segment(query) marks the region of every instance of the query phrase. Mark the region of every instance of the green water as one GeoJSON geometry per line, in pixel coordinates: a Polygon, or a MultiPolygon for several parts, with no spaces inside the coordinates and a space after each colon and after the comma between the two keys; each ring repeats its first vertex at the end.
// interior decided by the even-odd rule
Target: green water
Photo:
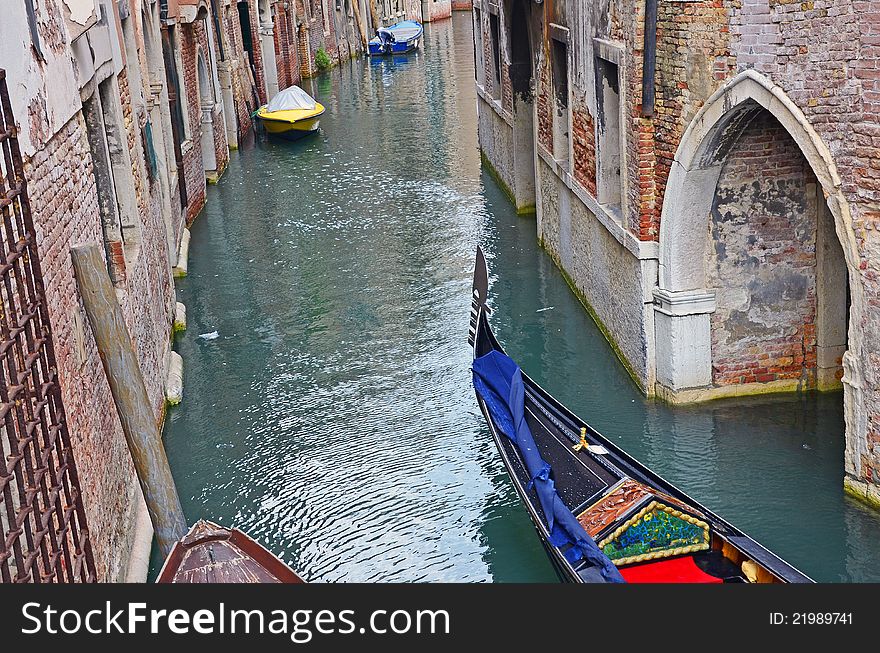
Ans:
{"type": "Polygon", "coordinates": [[[534,217],[518,217],[496,184],[479,168],[470,15],[456,12],[453,20],[427,26],[424,52],[383,62],[354,61],[306,86],[327,106],[320,134],[298,143],[261,142],[236,154],[193,227],[189,275],[178,283],[178,298],[187,305],[189,326],[174,345],[184,358],[185,402],[169,411],[164,440],[188,519],[208,518],[246,530],[312,581],[555,581],[555,577],[502,466],[473,399],[466,342],[473,252],[482,243],[490,260],[495,329],[503,343],[528,373],[619,445],[813,577],[822,581],[880,581],[880,516],[842,495],[843,426],[841,394],[717,402],[703,407],[674,409],[643,399],[536,239],[534,217]]]}

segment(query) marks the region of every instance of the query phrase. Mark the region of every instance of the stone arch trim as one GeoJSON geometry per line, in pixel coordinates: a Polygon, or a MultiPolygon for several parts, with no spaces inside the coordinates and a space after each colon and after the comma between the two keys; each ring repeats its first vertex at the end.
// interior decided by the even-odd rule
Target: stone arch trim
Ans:
{"type": "Polygon", "coordinates": [[[208,61],[200,44],[196,50],[196,76],[198,91],[199,102],[202,109],[211,108],[214,103],[214,91],[210,69],[208,65],[208,61]]]}
{"type": "Polygon", "coordinates": [[[791,136],[804,155],[823,190],[846,261],[851,301],[847,351],[843,356],[844,414],[846,425],[845,469],[849,478],[862,478],[860,455],[866,441],[867,428],[864,381],[864,325],[867,299],[859,268],[860,259],[850,206],[842,190],[841,179],[829,149],[801,110],[777,84],[753,70],[746,70],[728,81],[707,100],[686,129],[678,148],[668,179],[662,207],[660,230],[658,288],[654,293],[655,315],[655,366],[658,394],[676,402],[707,399],[722,395],[711,392],[711,361],[709,315],[715,308],[714,293],[706,290],[706,255],[709,213],[726,152],[726,140],[736,140],[749,121],[747,113],[761,107],[772,114],[791,136]]]}
{"type": "Polygon", "coordinates": [[[849,205],[842,192],[840,177],[830,151],[804,114],[782,89],[766,77],[750,69],[729,80],[708,99],[686,129],[679,146],[668,177],[661,213],[660,236],[659,286],[661,290],[676,292],[699,290],[705,287],[705,248],[707,244],[704,227],[724,160],[725,140],[735,140],[748,121],[744,113],[755,107],[766,109],[780,122],[800,148],[823,189],[850,272],[850,285],[853,293],[859,286],[857,276],[859,258],[849,205]]]}

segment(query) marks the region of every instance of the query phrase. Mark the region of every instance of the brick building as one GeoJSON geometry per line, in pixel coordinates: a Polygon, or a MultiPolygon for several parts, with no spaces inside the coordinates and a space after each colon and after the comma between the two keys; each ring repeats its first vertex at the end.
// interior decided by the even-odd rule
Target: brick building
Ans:
{"type": "Polygon", "coordinates": [[[480,144],[485,158],[519,210],[537,212],[537,237],[561,267],[645,394],[680,402],[756,393],[843,387],[846,425],[846,484],[851,492],[880,505],[880,369],[875,351],[880,340],[880,235],[880,175],[877,66],[880,13],[873,3],[831,0],[608,0],[603,2],[474,1],[480,144]]]}
{"type": "MultiPolygon", "coordinates": [[[[108,581],[143,578],[152,534],[121,427],[73,275],[70,246],[86,242],[103,243],[110,278],[116,287],[158,423],[164,418],[166,385],[171,358],[171,333],[176,304],[172,275],[185,229],[205,204],[206,179],[215,179],[228,163],[227,117],[218,71],[218,41],[208,0],[26,0],[5,8],[0,45],[0,68],[4,68],[17,130],[42,268],[62,396],[79,477],[98,579],[108,581]]],[[[227,46],[225,56],[242,59],[241,48],[227,46]]],[[[239,135],[250,125],[233,123],[239,135]]],[[[228,103],[241,115],[235,100],[228,103]]]]}

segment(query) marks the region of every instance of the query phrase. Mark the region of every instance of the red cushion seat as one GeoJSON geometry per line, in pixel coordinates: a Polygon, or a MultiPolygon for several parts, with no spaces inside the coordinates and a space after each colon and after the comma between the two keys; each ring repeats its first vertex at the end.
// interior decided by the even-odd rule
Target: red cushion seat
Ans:
{"type": "Polygon", "coordinates": [[[682,556],[678,557],[621,568],[620,573],[628,583],[722,583],[723,579],[708,574],[697,566],[692,556],[682,556]]]}

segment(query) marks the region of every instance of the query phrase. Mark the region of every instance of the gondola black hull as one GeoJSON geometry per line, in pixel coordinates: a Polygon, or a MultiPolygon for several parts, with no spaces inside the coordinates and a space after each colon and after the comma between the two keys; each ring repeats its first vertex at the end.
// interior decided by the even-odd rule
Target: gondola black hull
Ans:
{"type": "MultiPolygon", "coordinates": [[[[567,409],[523,372],[522,376],[525,389],[525,418],[543,459],[550,464],[559,496],[574,515],[588,523],[594,511],[602,509],[603,501],[613,499],[630,486],[649,496],[641,505],[654,498],[681,509],[705,527],[708,542],[704,548],[691,554],[694,564],[708,571],[707,577],[717,577],[725,582],[812,582],[808,577],[631,457],[567,409]],[[590,447],[577,449],[583,432],[590,447]]],[[[589,564],[568,562],[563,550],[550,542],[545,518],[535,491],[529,487],[529,476],[516,446],[496,424],[484,399],[476,392],[477,401],[517,493],[528,511],[534,527],[557,573],[562,580],[570,582],[603,582],[602,576],[589,564]]],[[[504,353],[488,322],[489,309],[487,305],[488,274],[482,252],[478,250],[474,278],[469,344],[473,346],[474,360],[493,351],[504,353]]],[[[633,517],[635,509],[617,516],[617,520],[598,525],[596,542],[620,530],[633,517]]],[[[676,556],[667,553],[643,555],[649,561],[676,556]]],[[[643,564],[641,560],[631,563],[614,561],[622,567],[643,564]]]]}
{"type": "Polygon", "coordinates": [[[564,558],[557,547],[552,546],[548,540],[548,533],[541,520],[540,516],[536,513],[531,500],[516,474],[511,471],[512,465],[505,451],[504,443],[500,438],[506,437],[498,431],[483,401],[477,393],[477,399],[482,413],[489,427],[496,446],[501,454],[505,466],[515,487],[516,492],[530,514],[530,519],[541,544],[551,563],[557,576],[561,582],[583,582],[577,575],[573,568],[564,558]]]}

